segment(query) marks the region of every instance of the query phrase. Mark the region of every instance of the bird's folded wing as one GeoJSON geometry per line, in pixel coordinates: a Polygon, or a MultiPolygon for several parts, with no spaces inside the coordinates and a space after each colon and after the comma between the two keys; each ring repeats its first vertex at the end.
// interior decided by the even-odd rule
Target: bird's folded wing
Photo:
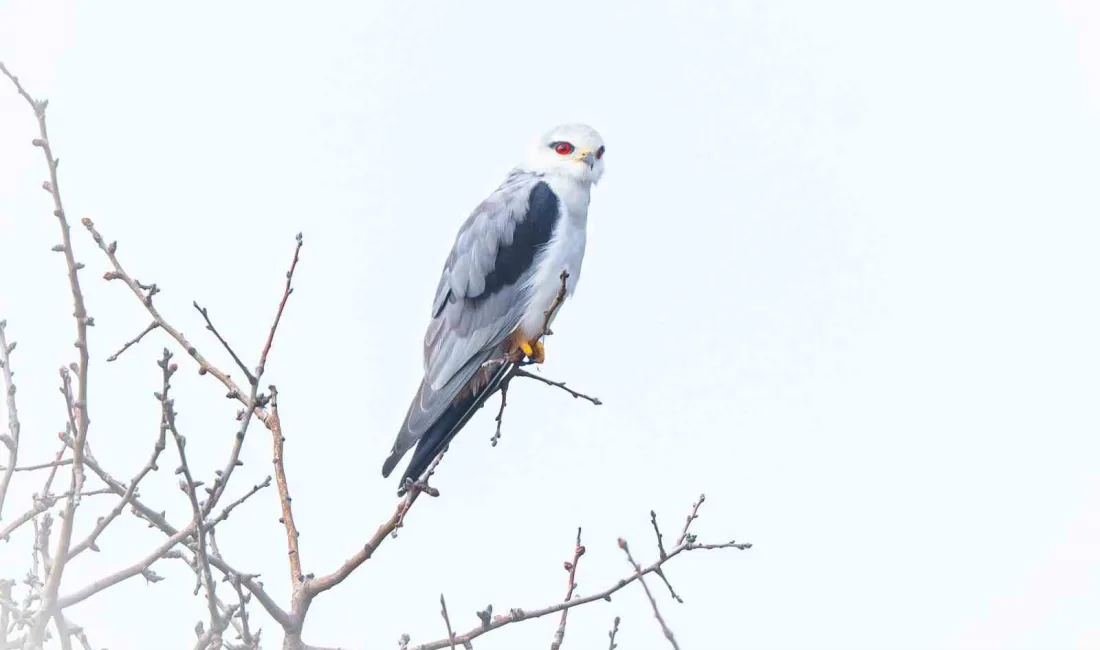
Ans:
{"type": "Polygon", "coordinates": [[[391,459],[395,463],[440,416],[469,382],[481,365],[499,352],[498,347],[518,325],[526,309],[528,287],[538,251],[549,242],[560,214],[558,198],[538,175],[515,170],[498,189],[481,203],[462,226],[445,264],[433,302],[432,317],[424,339],[424,380],[409,409],[404,425],[395,442],[391,459]]]}

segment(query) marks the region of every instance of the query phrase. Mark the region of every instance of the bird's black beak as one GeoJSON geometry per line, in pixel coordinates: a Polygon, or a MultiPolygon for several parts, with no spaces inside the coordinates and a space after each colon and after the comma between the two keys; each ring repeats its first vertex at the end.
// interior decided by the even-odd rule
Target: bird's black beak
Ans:
{"type": "Polygon", "coordinates": [[[579,159],[587,165],[590,169],[594,168],[595,163],[596,159],[594,153],[590,151],[588,151],[582,154],[579,159]]]}

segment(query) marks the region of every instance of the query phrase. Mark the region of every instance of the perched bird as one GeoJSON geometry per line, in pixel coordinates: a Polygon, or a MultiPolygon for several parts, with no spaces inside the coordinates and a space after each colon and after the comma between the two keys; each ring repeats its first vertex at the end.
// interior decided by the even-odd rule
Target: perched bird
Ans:
{"type": "Polygon", "coordinates": [[[417,445],[397,492],[403,495],[408,480],[417,481],[438,454],[494,392],[516,362],[542,363],[546,357],[541,339],[550,311],[562,290],[562,273],[566,273],[564,298],[573,294],[579,277],[586,244],[586,227],[591,188],[603,176],[605,147],[600,134],[585,124],[568,124],[555,127],[543,135],[529,151],[524,161],[511,170],[502,184],[475,209],[460,228],[439,280],[424,341],[424,375],[381,473],[387,478],[410,448],[417,445]]]}

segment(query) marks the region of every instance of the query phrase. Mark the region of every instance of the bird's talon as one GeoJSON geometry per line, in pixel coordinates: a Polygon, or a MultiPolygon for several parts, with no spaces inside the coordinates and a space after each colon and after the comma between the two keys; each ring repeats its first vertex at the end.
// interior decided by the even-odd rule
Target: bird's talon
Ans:
{"type": "Polygon", "coordinates": [[[542,364],[545,360],[545,348],[541,341],[536,340],[531,342],[525,342],[520,346],[525,356],[532,362],[536,364],[542,364]]]}

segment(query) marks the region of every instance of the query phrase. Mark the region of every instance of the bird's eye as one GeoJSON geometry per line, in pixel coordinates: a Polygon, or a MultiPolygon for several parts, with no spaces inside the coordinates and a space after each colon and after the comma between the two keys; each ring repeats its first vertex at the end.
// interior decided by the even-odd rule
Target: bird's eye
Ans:
{"type": "Polygon", "coordinates": [[[571,143],[562,141],[560,142],[556,142],[551,144],[556,153],[560,155],[569,155],[574,151],[574,147],[571,143]]]}
{"type": "Polygon", "coordinates": [[[596,159],[601,159],[604,154],[605,150],[605,146],[602,146],[597,150],[595,155],[596,159]]]}

